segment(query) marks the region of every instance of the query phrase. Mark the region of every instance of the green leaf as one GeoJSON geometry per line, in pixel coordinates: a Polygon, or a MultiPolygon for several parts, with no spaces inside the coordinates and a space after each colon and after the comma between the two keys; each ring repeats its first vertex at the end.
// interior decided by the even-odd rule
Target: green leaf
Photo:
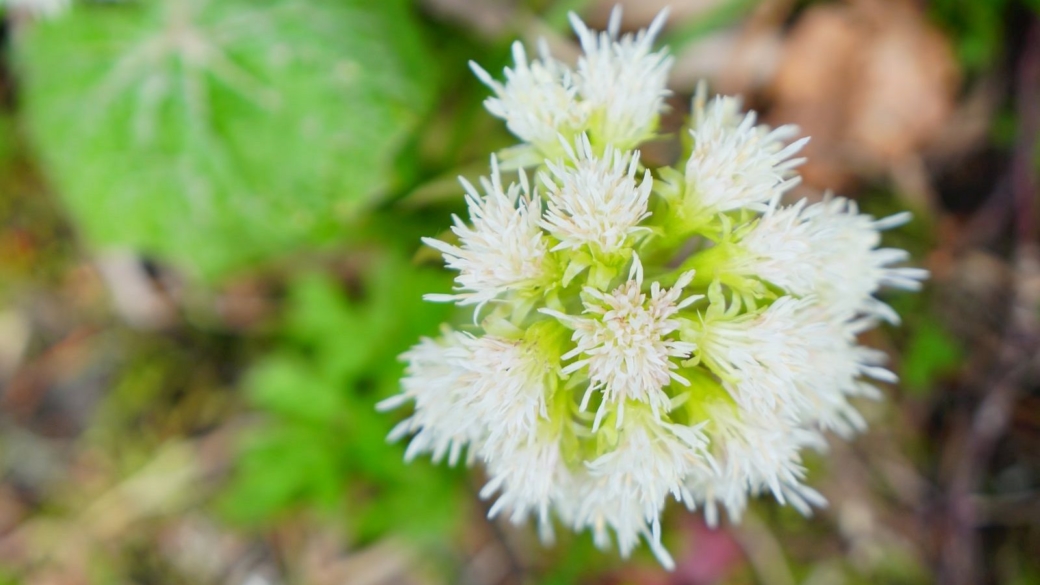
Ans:
{"type": "Polygon", "coordinates": [[[317,375],[307,362],[288,355],[277,355],[268,358],[257,366],[250,374],[247,384],[248,393],[253,404],[269,412],[305,421],[329,425],[340,418],[346,409],[346,405],[341,388],[317,375]]]}
{"type": "Polygon", "coordinates": [[[19,45],[29,129],[52,179],[86,235],[98,245],[131,247],[177,263],[189,271],[211,279],[297,249],[344,239],[353,222],[363,216],[393,180],[393,157],[434,99],[435,63],[420,41],[420,30],[404,0],[374,3],[363,0],[221,0],[154,0],[129,3],[77,3],[70,15],[31,27],[19,45]]]}
{"type": "Polygon", "coordinates": [[[363,254],[360,278],[352,279],[349,288],[327,274],[300,275],[289,285],[286,317],[281,329],[280,346],[255,366],[245,384],[253,407],[266,414],[252,430],[261,436],[245,445],[238,469],[224,495],[224,508],[231,518],[263,523],[292,506],[325,506],[338,500],[351,512],[344,520],[358,538],[376,537],[388,531],[409,534],[417,538],[440,537],[457,522],[466,493],[460,490],[458,472],[424,462],[404,463],[402,444],[388,444],[385,438],[400,416],[377,413],[374,407],[378,398],[398,391],[402,366],[396,357],[422,335],[431,335],[452,309],[450,305],[423,302],[423,292],[450,290],[450,278],[444,271],[416,268],[400,251],[378,248],[363,254]]]}
{"type": "Polygon", "coordinates": [[[252,438],[251,443],[240,458],[232,481],[216,504],[229,519],[246,524],[262,523],[300,501],[328,509],[334,507],[342,490],[342,474],[335,450],[331,448],[324,434],[299,427],[294,426],[265,430],[252,438]]]}
{"type": "Polygon", "coordinates": [[[328,380],[344,385],[370,365],[376,347],[372,341],[383,334],[369,313],[353,306],[340,286],[328,276],[314,274],[303,277],[291,286],[289,294],[289,309],[286,326],[286,332],[290,338],[314,353],[316,364],[328,380]]]}
{"type": "MultiPolygon", "coordinates": [[[[384,484],[382,492],[351,519],[359,538],[375,538],[388,532],[392,532],[423,540],[437,541],[454,532],[462,519],[469,495],[462,489],[458,474],[449,469],[433,467],[428,461],[409,463],[407,477],[395,482],[384,484]]],[[[398,457],[399,451],[395,449],[387,449],[386,457],[398,457]]]]}
{"type": "Polygon", "coordinates": [[[916,394],[921,394],[927,391],[939,377],[956,371],[963,359],[963,348],[935,319],[929,319],[922,322],[913,333],[909,341],[902,364],[902,376],[903,385],[916,394]]]}
{"type": "Polygon", "coordinates": [[[1005,14],[1008,8],[1009,0],[989,0],[982,2],[971,0],[933,0],[928,7],[932,18],[945,29],[955,49],[960,62],[968,71],[978,71],[992,66],[993,62],[999,59],[1004,48],[1003,43],[1005,34],[1004,25],[1005,14]]]}
{"type": "Polygon", "coordinates": [[[668,46],[673,54],[679,54],[685,47],[711,33],[734,24],[749,14],[760,4],[762,0],[724,0],[703,14],[695,16],[681,23],[673,30],[665,35],[659,44],[668,46]]]}

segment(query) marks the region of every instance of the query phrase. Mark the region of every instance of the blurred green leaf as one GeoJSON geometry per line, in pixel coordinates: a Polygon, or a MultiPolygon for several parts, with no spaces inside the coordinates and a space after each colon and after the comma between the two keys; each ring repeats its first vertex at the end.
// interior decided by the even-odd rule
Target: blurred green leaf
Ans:
{"type": "Polygon", "coordinates": [[[568,16],[570,12],[582,13],[591,3],[591,0],[554,0],[545,11],[543,18],[545,24],[557,31],[566,31],[569,27],[568,16]]]}
{"type": "Polygon", "coordinates": [[[305,422],[332,424],[347,408],[340,388],[315,374],[307,362],[289,355],[277,355],[269,358],[254,369],[247,385],[251,401],[260,408],[282,416],[298,418],[305,422]]]}
{"type": "Polygon", "coordinates": [[[1004,18],[1009,6],[1009,0],[935,0],[929,3],[929,9],[933,18],[945,29],[952,41],[960,62],[970,71],[978,71],[990,66],[1000,57],[1004,42],[1004,18]]]}
{"type": "Polygon", "coordinates": [[[7,568],[0,567],[0,585],[18,585],[22,582],[12,573],[14,572],[9,572],[7,568]]]}
{"type": "Polygon", "coordinates": [[[938,377],[956,371],[963,358],[963,350],[959,343],[935,319],[927,319],[920,323],[909,340],[902,364],[902,382],[905,387],[917,394],[925,393],[938,377]]]}
{"type": "Polygon", "coordinates": [[[286,510],[301,501],[327,508],[338,502],[342,488],[342,474],[335,450],[328,442],[328,437],[319,430],[310,430],[304,426],[291,425],[267,429],[250,437],[246,448],[237,465],[236,473],[218,505],[229,518],[245,524],[261,523],[286,510]]]}
{"type": "Polygon", "coordinates": [[[703,13],[689,18],[664,35],[660,44],[668,46],[673,54],[678,54],[688,45],[719,29],[735,24],[760,4],[763,0],[724,0],[703,13]]]}
{"type": "Polygon", "coordinates": [[[263,523],[296,506],[325,507],[338,500],[348,512],[347,523],[358,539],[374,538],[390,530],[420,538],[440,538],[457,523],[461,504],[470,496],[460,488],[457,472],[424,462],[404,463],[402,445],[386,443],[386,436],[400,416],[375,412],[378,399],[398,391],[402,366],[396,357],[422,335],[433,334],[451,310],[451,306],[423,302],[422,293],[448,290],[451,278],[441,270],[418,269],[393,249],[374,249],[357,255],[363,269],[349,286],[325,274],[300,275],[289,286],[286,312],[278,346],[254,367],[244,383],[252,405],[266,416],[249,431],[256,436],[245,443],[240,466],[223,495],[221,507],[230,518],[247,523],[263,523]]]}
{"type": "Polygon", "coordinates": [[[370,312],[353,307],[345,297],[340,286],[327,276],[314,274],[305,276],[291,286],[289,294],[289,309],[285,330],[290,339],[315,353],[315,362],[327,379],[336,383],[345,383],[369,365],[372,354],[378,347],[371,342],[383,329],[379,323],[374,323],[370,312]]]}
{"type": "Polygon", "coordinates": [[[422,43],[420,31],[405,0],[374,3],[361,0],[271,0],[260,5],[244,0],[155,0],[120,4],[78,3],[68,16],[32,27],[19,46],[30,132],[54,182],[83,231],[98,245],[133,247],[177,263],[188,270],[211,279],[301,247],[339,240],[392,181],[393,157],[433,100],[436,63],[422,43]]]}

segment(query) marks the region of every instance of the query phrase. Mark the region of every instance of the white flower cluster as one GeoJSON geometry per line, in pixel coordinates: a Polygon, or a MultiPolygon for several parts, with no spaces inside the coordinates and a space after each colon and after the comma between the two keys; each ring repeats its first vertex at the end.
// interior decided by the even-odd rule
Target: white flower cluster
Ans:
{"type": "Polygon", "coordinates": [[[850,399],[879,396],[872,381],[893,382],[879,352],[858,345],[858,335],[882,320],[897,322],[897,315],[874,295],[884,286],[916,290],[927,272],[895,265],[908,257],[904,251],[879,248],[880,231],[906,221],[905,214],[875,221],[842,197],[780,207],[780,196],[798,181],[796,128],[756,125],[754,113],[740,114],[737,99],[697,94],[689,130],[690,150],[677,168],[644,169],[635,146],[654,135],[667,93],[665,83],[671,59],[650,46],[665,17],[635,35],[619,35],[620,14],[615,12],[606,33],[595,34],[571,18],[585,53],[574,70],[543,53],[530,63],[521,44],[514,45],[515,64],[500,83],[474,64],[474,70],[496,95],[485,104],[524,143],[502,155],[522,169],[508,182],[495,156],[480,190],[463,180],[470,221],[455,218],[452,242],[426,239],[458,273],[455,293],[427,298],[474,306],[473,325],[464,332],[446,328],[438,339],[425,339],[402,357],[408,363],[402,393],[381,403],[382,410],[414,401],[414,413],[396,427],[391,439],[412,435],[406,458],[429,453],[434,460],[482,462],[491,478],[481,495],[498,498],[491,511],[521,522],[533,514],[547,540],[556,520],[576,531],[591,530],[596,544],[606,547],[613,539],[624,556],[643,538],[664,566],[673,565],[661,542],[660,516],[669,498],[704,509],[708,522],[717,523],[720,508],[737,521],[751,496],[766,492],[806,513],[825,502],[805,481],[804,449],[823,449],[825,430],[847,437],[866,426],[850,399]]]}

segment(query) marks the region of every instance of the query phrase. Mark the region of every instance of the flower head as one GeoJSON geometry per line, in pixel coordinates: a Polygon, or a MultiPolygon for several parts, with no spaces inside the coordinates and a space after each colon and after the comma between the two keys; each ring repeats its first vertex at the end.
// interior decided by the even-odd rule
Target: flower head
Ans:
{"type": "Polygon", "coordinates": [[[572,72],[564,65],[553,58],[544,43],[540,44],[540,58],[528,62],[526,51],[520,42],[515,42],[512,47],[514,67],[505,69],[505,84],[500,83],[472,60],[470,66],[479,79],[495,92],[495,97],[488,98],[484,105],[491,114],[505,121],[508,129],[523,141],[529,143],[546,152],[553,152],[557,150],[559,135],[570,136],[577,134],[586,126],[588,114],[577,102],[572,72]]]}
{"type": "Polygon", "coordinates": [[[537,195],[532,194],[523,170],[519,175],[519,184],[513,183],[504,189],[496,158],[492,157],[490,179],[482,178],[483,197],[466,179],[459,178],[465,190],[472,228],[455,215],[452,231],[459,237],[459,246],[431,238],[424,238],[423,242],[442,253],[449,267],[460,272],[456,279],[457,290],[463,291],[453,295],[427,295],[427,299],[437,301],[457,301],[461,304],[483,304],[509,291],[524,290],[539,286],[546,276],[548,247],[546,239],[538,224],[541,213],[541,204],[537,195]]]}
{"type": "Polygon", "coordinates": [[[596,545],[603,549],[609,545],[608,527],[614,531],[621,554],[627,557],[642,535],[662,564],[669,568],[673,566],[672,559],[661,544],[660,514],[670,496],[692,507],[695,501],[683,483],[692,472],[706,472],[712,467],[706,451],[707,441],[701,428],[663,422],[644,406],[632,406],[630,410],[629,423],[621,430],[615,448],[586,464],[587,473],[577,487],[583,494],[574,519],[576,529],[591,528],[596,545]]]}
{"type": "Polygon", "coordinates": [[[542,433],[534,435],[531,440],[513,445],[506,449],[485,453],[490,480],[480,492],[481,498],[488,498],[498,492],[498,497],[488,513],[491,518],[504,511],[508,512],[509,518],[513,523],[520,524],[532,513],[536,516],[543,541],[552,541],[553,535],[550,512],[554,506],[559,507],[565,505],[568,493],[573,490],[574,474],[564,460],[559,437],[546,428],[542,433]]]}
{"type": "Polygon", "coordinates": [[[385,410],[396,408],[410,399],[416,401],[415,413],[396,427],[391,438],[415,432],[406,454],[409,459],[421,453],[430,453],[436,462],[446,456],[453,465],[459,460],[463,449],[468,446],[470,459],[488,451],[507,451],[534,438],[540,419],[547,417],[546,406],[547,393],[545,359],[536,346],[523,340],[508,340],[489,335],[479,337],[446,329],[439,340],[424,339],[401,357],[407,362],[406,377],[402,380],[403,392],[380,403],[379,408],[385,410]]]}
{"type": "Polygon", "coordinates": [[[716,467],[708,469],[698,469],[689,475],[685,486],[695,502],[704,506],[707,524],[714,526],[718,521],[718,505],[724,507],[732,520],[739,520],[747,504],[748,496],[769,492],[781,503],[790,503],[804,514],[810,514],[811,506],[820,507],[826,503],[820,494],[803,483],[806,473],[800,454],[805,448],[822,449],[826,445],[823,437],[815,430],[807,429],[787,418],[740,410],[727,403],[717,403],[708,407],[711,417],[705,433],[709,440],[716,467]]]}
{"type": "Polygon", "coordinates": [[[616,255],[631,247],[634,239],[650,230],[639,224],[651,214],[646,210],[653,182],[648,169],[644,172],[641,181],[636,181],[640,154],[618,151],[608,146],[602,158],[595,157],[586,135],[577,140],[577,153],[567,145],[569,162],[546,163],[551,174],[540,175],[546,189],[547,207],[545,216],[540,225],[560,242],[552,250],[577,249],[587,245],[595,256],[616,255]]]}
{"type": "Polygon", "coordinates": [[[713,299],[715,307],[707,312],[700,323],[690,323],[683,337],[694,341],[698,347],[698,356],[709,369],[719,377],[742,408],[759,412],[792,411],[800,406],[805,399],[796,383],[802,375],[811,375],[810,349],[820,338],[826,324],[812,317],[815,298],[782,297],[763,310],[739,313],[739,300],[725,309],[720,299],[713,299]]]}
{"type": "Polygon", "coordinates": [[[881,238],[880,231],[904,223],[909,217],[905,213],[880,220],[858,213],[855,203],[845,198],[830,198],[810,206],[803,200],[792,206],[768,210],[739,241],[739,251],[730,257],[730,262],[722,270],[767,281],[794,295],[815,295],[836,313],[849,312],[880,317],[893,321],[899,317],[872,295],[884,286],[912,290],[917,290],[928,272],[918,268],[890,266],[908,259],[904,250],[878,248],[881,238]]]}
{"type": "Polygon", "coordinates": [[[838,312],[849,311],[882,318],[893,323],[898,323],[899,317],[893,310],[873,296],[882,286],[906,290],[918,290],[929,271],[920,268],[891,266],[906,261],[910,256],[905,250],[879,247],[881,240],[881,231],[898,226],[909,220],[909,214],[904,212],[879,220],[859,212],[855,202],[841,197],[832,197],[820,203],[806,208],[804,215],[805,221],[813,223],[817,232],[816,241],[827,243],[814,251],[821,274],[817,293],[838,312]]]}
{"type": "Polygon", "coordinates": [[[653,41],[664,24],[667,12],[662,12],[648,29],[633,35],[619,35],[621,11],[615,8],[607,32],[594,33],[573,13],[568,15],[584,51],[575,71],[551,57],[544,41],[539,43],[539,58],[529,62],[523,46],[517,42],[513,46],[514,67],[504,70],[505,84],[497,81],[476,63],[471,62],[471,67],[479,79],[496,94],[484,102],[491,114],[505,121],[508,129],[526,144],[510,151],[515,166],[535,165],[561,155],[559,135],[569,142],[584,133],[590,136],[599,152],[608,145],[627,151],[653,136],[668,92],[665,84],[673,60],[663,51],[651,52],[653,41]]]}
{"type": "Polygon", "coordinates": [[[659,13],[649,27],[635,34],[619,36],[621,9],[618,5],[611,13],[607,31],[594,33],[573,13],[568,16],[581,44],[584,54],[579,58],[575,80],[576,88],[590,111],[593,123],[589,130],[601,144],[609,144],[622,149],[632,148],[652,136],[669,91],[666,87],[667,77],[674,60],[664,51],[652,52],[654,39],[663,27],[667,16],[667,9],[659,13]]]}
{"type": "Polygon", "coordinates": [[[736,98],[720,96],[705,105],[702,94],[694,103],[694,125],[690,130],[694,148],[685,166],[685,204],[694,210],[688,213],[713,214],[744,208],[762,211],[800,181],[792,172],[805,159],[792,158],[809,139],[803,138],[785,146],[785,142],[797,135],[797,128],[793,126],[782,126],[773,130],[763,125],[756,125],[756,115],[752,111],[740,116],[740,101],[736,98]]]}
{"type": "Polygon", "coordinates": [[[816,366],[797,378],[795,382],[804,398],[795,416],[806,425],[835,432],[846,439],[866,428],[866,422],[849,400],[857,397],[877,399],[882,395],[873,382],[895,383],[899,380],[892,372],[883,367],[888,358],[884,353],[858,344],[857,335],[874,326],[874,320],[831,315],[821,307],[814,307],[815,320],[821,324],[820,333],[808,349],[808,360],[816,366]]]}
{"type": "Polygon", "coordinates": [[[389,440],[395,440],[414,433],[405,455],[407,461],[422,453],[429,453],[434,461],[441,461],[446,455],[451,466],[457,463],[466,447],[481,440],[484,434],[484,423],[467,415],[465,396],[470,387],[465,381],[470,353],[466,347],[467,335],[446,329],[438,340],[426,338],[400,357],[407,364],[405,377],[401,380],[402,392],[379,403],[378,410],[392,410],[411,400],[415,402],[415,409],[412,415],[400,422],[390,433],[389,440]]]}
{"type": "Polygon", "coordinates": [[[668,410],[670,399],[664,389],[673,380],[681,384],[688,384],[687,380],[678,374],[674,358],[687,358],[695,348],[694,344],[678,340],[674,334],[681,325],[674,315],[701,297],[692,295],[680,300],[683,288],[692,278],[692,273],[684,274],[673,288],[665,290],[656,282],[652,284],[649,298],[642,292],[643,270],[639,259],[635,256],[628,280],[608,294],[586,287],[585,313],[591,317],[570,316],[548,309],[544,311],[574,329],[573,340],[577,345],[561,359],[580,358],[563,368],[563,374],[569,374],[587,368],[590,382],[581,403],[581,409],[585,410],[594,391],[603,391],[603,398],[593,428],[597,428],[609,405],[617,405],[619,409],[618,426],[624,421],[624,401],[646,402],[657,415],[668,410]]]}

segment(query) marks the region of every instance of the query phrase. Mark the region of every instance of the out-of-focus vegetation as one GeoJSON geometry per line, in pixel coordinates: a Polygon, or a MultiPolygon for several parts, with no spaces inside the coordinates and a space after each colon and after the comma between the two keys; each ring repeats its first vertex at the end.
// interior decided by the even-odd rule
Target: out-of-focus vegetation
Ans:
{"type": "MultiPolygon", "coordinates": [[[[0,87],[0,583],[49,584],[631,583],[670,584],[1040,583],[1040,279],[1038,170],[1040,166],[1040,7],[1036,0],[761,0],[675,0],[665,36],[677,58],[665,131],[680,127],[696,81],[705,77],[716,92],[739,93],[772,124],[796,122],[812,137],[801,196],[836,188],[877,216],[912,208],[916,221],[888,236],[934,274],[924,294],[886,297],[906,319],[903,328],[878,331],[865,341],[890,353],[903,384],[888,389],[885,402],[862,404],[872,430],[812,463],[811,480],[832,504],[809,520],[768,501],[756,503],[743,523],[711,530],[678,507],[666,516],[666,541],[679,566],[667,575],[642,551],[628,563],[594,550],[587,535],[560,534],[553,548],[539,545],[531,529],[485,519],[488,504],[477,497],[481,470],[403,462],[403,446],[384,441],[400,415],[376,414],[374,404],[395,392],[402,367],[395,357],[442,322],[468,319],[421,296],[451,289],[451,276],[418,238],[443,233],[464,202],[454,177],[485,174],[488,154],[512,141],[480,105],[488,91],[471,78],[468,59],[499,72],[513,38],[546,38],[566,55],[568,9],[602,27],[613,1],[362,0],[81,0],[60,18],[40,21],[13,4],[3,15],[0,87]]],[[[624,1],[627,28],[644,26],[666,1],[624,1]]],[[[644,156],[664,164],[677,157],[679,136],[646,145],[644,156]]]]}
{"type": "Polygon", "coordinates": [[[411,131],[428,112],[435,95],[438,61],[425,45],[424,32],[404,2],[320,1],[303,3],[287,0],[259,5],[249,2],[142,2],[137,5],[77,6],[71,15],[26,27],[16,46],[27,131],[78,229],[95,245],[128,247],[170,262],[188,274],[214,278],[293,251],[346,239],[347,229],[394,184],[393,160],[411,131]],[[141,185],[149,185],[147,196],[141,196],[141,185]]]}

